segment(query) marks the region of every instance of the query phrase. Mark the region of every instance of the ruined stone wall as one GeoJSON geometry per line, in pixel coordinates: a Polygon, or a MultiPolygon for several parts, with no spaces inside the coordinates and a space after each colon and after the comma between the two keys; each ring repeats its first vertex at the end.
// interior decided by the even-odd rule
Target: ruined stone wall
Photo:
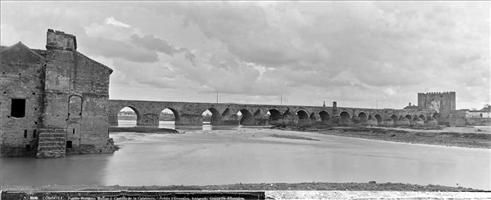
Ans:
{"type": "Polygon", "coordinates": [[[48,99],[45,100],[50,104],[46,110],[48,120],[43,124],[47,127],[60,128],[64,128],[66,133],[67,153],[95,153],[112,151],[106,147],[109,140],[108,130],[107,103],[108,99],[109,77],[112,70],[101,64],[96,62],[76,51],[76,41],[74,36],[62,32],[52,31],[48,31],[48,42],[47,46],[48,52],[48,62],[46,72],[46,88],[48,99]]]}
{"type": "Polygon", "coordinates": [[[43,97],[44,87],[43,83],[44,73],[44,58],[31,50],[19,42],[18,44],[8,48],[3,49],[0,53],[0,142],[0,156],[27,156],[34,155],[36,147],[41,115],[43,108],[43,97]],[[12,116],[12,99],[25,99],[25,113],[24,117],[16,117],[12,116]]]}
{"type": "Polygon", "coordinates": [[[33,50],[20,43],[11,47],[1,48],[0,85],[2,89],[0,99],[0,142],[2,154],[13,156],[28,155],[36,154],[37,157],[61,157],[68,153],[90,153],[111,152],[115,150],[108,134],[108,116],[107,112],[108,100],[109,77],[112,72],[110,68],[94,61],[76,51],[76,41],[75,36],[58,31],[48,30],[46,50],[33,50]],[[25,117],[10,117],[11,98],[25,99],[25,117]]]}
{"type": "MultiPolygon", "coordinates": [[[[92,151],[97,151],[102,152],[106,151],[105,146],[109,138],[108,131],[109,124],[107,110],[109,94],[108,92],[109,84],[109,77],[112,72],[112,70],[103,65],[96,62],[79,53],[77,53],[74,67],[72,71],[72,83],[71,92],[72,98],[82,98],[81,110],[81,114],[78,120],[69,120],[70,123],[67,129],[72,129],[72,131],[68,130],[70,137],[66,139],[72,141],[74,145],[74,149],[81,145],[80,147],[86,149],[82,151],[86,151],[88,147],[92,151]]],[[[70,115],[72,119],[76,119],[76,112],[74,115],[70,115]]]]}

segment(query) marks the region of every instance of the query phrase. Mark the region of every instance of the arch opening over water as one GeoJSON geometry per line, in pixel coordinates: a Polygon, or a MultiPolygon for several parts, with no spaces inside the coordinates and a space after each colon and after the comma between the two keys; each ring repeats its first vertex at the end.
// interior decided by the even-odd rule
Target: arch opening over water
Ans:
{"type": "Polygon", "coordinates": [[[340,116],[341,120],[349,120],[350,118],[350,116],[348,112],[344,111],[340,113],[340,116]]]}
{"type": "Polygon", "coordinates": [[[164,108],[159,114],[159,122],[158,127],[161,128],[166,128],[175,129],[175,123],[179,121],[179,117],[178,112],[171,108],[164,108]]]}
{"type": "Polygon", "coordinates": [[[420,116],[419,114],[419,118],[424,121],[426,120],[426,118],[422,113],[420,116]]]}
{"type": "Polygon", "coordinates": [[[276,109],[270,109],[267,114],[269,113],[269,120],[272,121],[276,121],[281,119],[282,117],[281,112],[276,109]]]}
{"type": "Polygon", "coordinates": [[[358,115],[359,120],[362,122],[364,122],[368,120],[368,117],[366,113],[362,112],[361,111],[358,115]]]}
{"type": "Polygon", "coordinates": [[[252,113],[246,109],[242,109],[238,111],[237,114],[239,121],[239,125],[254,125],[254,118],[252,113]]]}
{"type": "Polygon", "coordinates": [[[374,116],[377,121],[377,124],[380,125],[381,124],[383,119],[382,118],[380,114],[375,114],[374,116]]]}
{"type": "Polygon", "coordinates": [[[329,120],[330,118],[329,113],[326,111],[322,111],[320,112],[319,113],[319,114],[321,121],[325,122],[329,120]]]}
{"type": "Polygon", "coordinates": [[[139,119],[140,121],[140,115],[136,109],[130,106],[126,106],[119,110],[118,114],[117,115],[118,126],[116,127],[136,127],[138,124],[139,119]]]}
{"type": "Polygon", "coordinates": [[[435,112],[432,116],[433,119],[436,119],[440,118],[440,114],[437,112],[435,112]]]}
{"type": "Polygon", "coordinates": [[[405,116],[406,119],[411,120],[412,120],[411,115],[409,115],[409,114],[405,116]]]}
{"type": "Polygon", "coordinates": [[[214,108],[209,108],[207,109],[201,113],[202,120],[202,124],[205,125],[211,125],[219,123],[221,118],[221,114],[214,108]]]}
{"type": "Polygon", "coordinates": [[[397,115],[393,114],[393,116],[392,114],[390,118],[392,119],[392,121],[396,122],[398,119],[397,115]]]}
{"type": "Polygon", "coordinates": [[[302,110],[299,110],[296,114],[299,120],[305,120],[309,119],[309,116],[306,111],[302,110]]]}

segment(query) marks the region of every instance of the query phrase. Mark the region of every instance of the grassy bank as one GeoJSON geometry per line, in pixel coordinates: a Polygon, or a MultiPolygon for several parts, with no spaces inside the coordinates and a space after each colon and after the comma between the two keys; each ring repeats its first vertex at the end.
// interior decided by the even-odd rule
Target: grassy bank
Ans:
{"type": "Polygon", "coordinates": [[[129,190],[255,190],[259,191],[268,190],[335,190],[358,191],[430,191],[453,192],[471,192],[486,191],[477,189],[458,187],[452,187],[436,185],[421,185],[397,183],[377,183],[373,182],[365,183],[337,183],[315,182],[306,182],[304,183],[256,183],[244,184],[210,185],[201,186],[193,185],[186,186],[184,185],[158,186],[121,186],[117,185],[113,186],[82,186],[84,185],[70,186],[54,185],[34,187],[24,186],[0,186],[0,190],[13,191],[94,191],[129,190]]]}
{"type": "Polygon", "coordinates": [[[409,131],[396,129],[371,127],[343,127],[321,126],[298,127],[292,126],[282,127],[276,126],[275,129],[290,130],[313,132],[324,134],[342,136],[370,139],[401,142],[425,144],[465,147],[474,148],[480,148],[491,149],[491,134],[481,133],[471,133],[449,132],[435,132],[423,130],[413,130],[409,131]]]}

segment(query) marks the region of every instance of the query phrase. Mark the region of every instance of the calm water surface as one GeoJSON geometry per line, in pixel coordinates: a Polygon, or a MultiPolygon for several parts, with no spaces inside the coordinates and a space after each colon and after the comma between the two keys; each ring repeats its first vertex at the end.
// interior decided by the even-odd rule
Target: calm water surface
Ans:
{"type": "Polygon", "coordinates": [[[0,185],[46,185],[51,184],[74,185],[178,185],[182,184],[189,185],[272,182],[367,182],[373,180],[379,182],[397,182],[419,184],[437,184],[451,186],[460,186],[484,189],[491,189],[491,150],[408,144],[339,137],[310,133],[290,132],[265,129],[248,129],[240,128],[235,130],[189,130],[180,135],[169,134],[115,133],[110,136],[121,146],[120,150],[111,155],[86,155],[70,156],[60,159],[4,158],[0,158],[0,185]],[[296,135],[317,140],[305,140],[271,137],[271,134],[296,135]]]}

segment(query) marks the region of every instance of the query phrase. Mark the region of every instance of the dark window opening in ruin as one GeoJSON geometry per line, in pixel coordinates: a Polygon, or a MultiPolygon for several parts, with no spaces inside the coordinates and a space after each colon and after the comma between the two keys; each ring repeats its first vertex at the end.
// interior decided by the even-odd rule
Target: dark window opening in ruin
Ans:
{"type": "Polygon", "coordinates": [[[72,133],[75,134],[75,129],[72,129],[72,133]]]}
{"type": "Polygon", "coordinates": [[[30,145],[26,145],[25,147],[26,151],[30,151],[31,149],[30,145]]]}
{"type": "Polygon", "coordinates": [[[37,130],[35,128],[33,131],[33,138],[36,138],[37,136],[37,130]]]}
{"type": "Polygon", "coordinates": [[[82,97],[73,95],[75,96],[71,96],[69,100],[69,109],[68,116],[70,119],[75,118],[80,118],[81,115],[82,117],[82,97]]]}
{"type": "Polygon", "coordinates": [[[27,138],[27,130],[24,130],[24,138],[27,138]]]}
{"type": "Polygon", "coordinates": [[[13,117],[20,118],[25,117],[25,113],[26,101],[25,99],[12,99],[11,102],[11,116],[13,117]]]}
{"type": "Polygon", "coordinates": [[[66,148],[72,148],[72,141],[66,141],[66,148]]]}

